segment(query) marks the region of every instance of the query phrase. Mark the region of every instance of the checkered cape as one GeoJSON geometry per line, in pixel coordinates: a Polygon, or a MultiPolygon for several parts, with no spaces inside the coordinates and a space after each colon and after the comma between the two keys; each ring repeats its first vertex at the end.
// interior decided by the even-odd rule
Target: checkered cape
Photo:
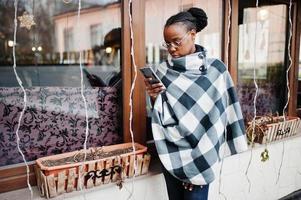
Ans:
{"type": "Polygon", "coordinates": [[[184,182],[200,185],[208,184],[213,181],[218,170],[218,164],[221,158],[222,153],[224,147],[233,154],[246,150],[247,148],[243,118],[232,80],[224,64],[219,59],[206,59],[204,52],[199,52],[187,56],[170,60],[159,65],[155,70],[165,86],[166,90],[158,96],[154,104],[152,116],[152,130],[157,150],[161,161],[166,169],[174,176],[184,182]]]}

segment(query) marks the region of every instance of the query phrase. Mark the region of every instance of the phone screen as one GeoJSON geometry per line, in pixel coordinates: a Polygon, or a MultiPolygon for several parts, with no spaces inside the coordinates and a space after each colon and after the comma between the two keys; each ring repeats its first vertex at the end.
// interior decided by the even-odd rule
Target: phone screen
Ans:
{"type": "Polygon", "coordinates": [[[161,82],[159,78],[157,76],[152,69],[153,68],[147,67],[143,68],[140,68],[140,70],[146,79],[147,78],[151,78],[153,79],[148,82],[151,84],[159,83],[161,82]]]}

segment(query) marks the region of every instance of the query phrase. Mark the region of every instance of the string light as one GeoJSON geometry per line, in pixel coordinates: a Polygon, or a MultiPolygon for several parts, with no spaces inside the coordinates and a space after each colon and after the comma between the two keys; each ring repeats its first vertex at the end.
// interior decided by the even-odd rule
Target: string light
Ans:
{"type": "MultiPolygon", "coordinates": [[[[291,50],[290,49],[291,45],[292,31],[292,25],[291,14],[292,0],[290,0],[289,7],[289,37],[288,46],[288,50],[289,66],[286,71],[286,78],[287,84],[286,84],[288,92],[287,102],[286,103],[283,109],[283,117],[284,121],[283,126],[284,126],[286,120],[285,111],[288,105],[290,97],[289,77],[289,72],[291,68],[292,64],[291,50]]],[[[280,166],[277,175],[276,184],[278,184],[282,167],[284,158],[285,150],[285,145],[283,141],[282,144],[282,153],[280,166]]]]}
{"type": "Polygon", "coordinates": [[[19,16],[18,18],[20,22],[20,27],[24,27],[28,29],[29,31],[33,25],[37,25],[36,24],[34,20],[34,16],[29,14],[29,13],[25,11],[22,16],[19,16]]]}
{"type": "MultiPolygon", "coordinates": [[[[231,21],[232,7],[231,2],[232,1],[228,0],[228,19],[227,36],[228,34],[227,39],[226,56],[225,61],[227,70],[228,72],[228,55],[230,44],[230,33],[231,21]]],[[[223,152],[220,169],[219,174],[219,195],[223,196],[225,200],[226,199],[227,200],[227,198],[225,194],[221,191],[221,178],[223,169],[225,153],[227,142],[227,127],[225,127],[224,131],[225,131],[224,135],[225,143],[223,147],[223,152]]],[[[226,101],[226,105],[228,105],[229,99],[228,92],[227,94],[227,89],[226,87],[226,92],[227,96],[226,101]]],[[[226,78],[225,80],[225,85],[227,88],[226,78]]],[[[226,111],[227,113],[227,109],[226,107],[226,111]]]]}
{"type": "MultiPolygon", "coordinates": [[[[134,139],[134,135],[132,126],[133,116],[133,100],[132,102],[134,90],[137,77],[137,68],[135,60],[134,45],[134,37],[133,28],[132,9],[132,0],[129,0],[128,5],[128,11],[130,26],[131,47],[131,55],[132,61],[134,68],[134,76],[131,87],[129,98],[130,113],[129,120],[130,132],[134,157],[136,156],[136,149],[134,139]]],[[[132,191],[128,198],[129,199],[130,199],[133,193],[133,185],[135,176],[137,172],[137,161],[134,161],[134,173],[132,181],[132,191]]]]}
{"type": "MultiPolygon", "coordinates": [[[[252,161],[253,155],[254,138],[255,132],[255,120],[257,116],[257,112],[256,105],[258,93],[258,85],[256,79],[256,55],[257,31],[257,17],[256,18],[255,25],[255,32],[254,51],[254,59],[253,76],[253,80],[255,88],[255,94],[254,98],[253,103],[254,114],[252,122],[252,128],[251,143],[250,158],[245,173],[249,186],[249,193],[251,189],[251,182],[248,176],[248,172],[252,161]]],[[[258,7],[258,3],[259,4],[258,0],[256,0],[256,12],[255,16],[258,16],[257,15],[259,5],[258,7]]]]}
{"type": "MultiPolygon", "coordinates": [[[[83,146],[84,154],[84,159],[81,166],[83,167],[85,160],[86,162],[87,152],[87,141],[89,133],[89,123],[87,107],[87,103],[86,99],[84,95],[84,89],[83,76],[82,57],[82,52],[80,49],[80,37],[77,37],[79,41],[77,42],[79,49],[78,47],[79,53],[79,64],[80,68],[81,88],[81,95],[84,102],[85,114],[86,123],[85,134],[85,138],[83,146]]],[[[77,30],[80,30],[80,18],[81,4],[81,0],[78,0],[78,4],[77,19],[77,30]]],[[[80,169],[78,178],[79,180],[80,190],[83,191],[82,184],[82,178],[80,174],[80,169]]],[[[85,200],[86,199],[85,192],[84,192],[83,196],[85,200]]]]}
{"type": "MultiPolygon", "coordinates": [[[[21,88],[23,92],[23,97],[24,105],[19,117],[16,131],[15,135],[16,133],[17,148],[22,157],[23,160],[26,166],[27,180],[27,185],[30,191],[30,199],[33,199],[33,193],[31,185],[29,180],[29,175],[30,169],[29,171],[29,166],[25,157],[20,147],[20,141],[19,132],[21,121],[22,119],[27,106],[27,95],[22,83],[21,79],[20,79],[16,70],[16,45],[13,45],[13,67],[14,73],[18,83],[21,88]]],[[[16,44],[16,40],[17,24],[17,16],[18,4],[18,0],[15,0],[14,3],[15,12],[14,15],[14,43],[12,44],[16,44]]]]}

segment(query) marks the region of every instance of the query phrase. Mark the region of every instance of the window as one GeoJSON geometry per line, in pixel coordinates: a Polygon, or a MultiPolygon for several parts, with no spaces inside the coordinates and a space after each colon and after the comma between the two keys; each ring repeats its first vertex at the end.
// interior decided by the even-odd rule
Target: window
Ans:
{"type": "MultiPolygon", "coordinates": [[[[32,1],[19,1],[17,17],[23,16],[25,11],[29,14],[34,16],[35,24],[29,29],[20,26],[20,21],[18,21],[16,51],[17,71],[25,87],[28,101],[19,132],[21,148],[27,161],[32,161],[40,157],[79,149],[83,147],[85,132],[85,112],[83,100],[81,96],[81,86],[79,61],[81,51],[84,76],[84,94],[87,100],[89,123],[89,139],[86,147],[108,145],[122,142],[122,117],[121,64],[120,58],[121,48],[121,2],[114,0],[100,1],[82,0],[82,6],[79,27],[77,25],[77,1],[72,1],[67,4],[62,1],[49,0],[45,1],[34,0],[32,1]],[[90,36],[92,36],[94,46],[91,48],[90,36]]],[[[12,55],[14,23],[13,24],[14,1],[0,1],[0,99],[0,167],[24,162],[16,147],[16,130],[19,114],[23,107],[23,93],[12,70],[13,62],[12,55]]]]}
{"type": "MultiPolygon", "coordinates": [[[[158,0],[145,0],[145,28],[146,32],[145,36],[146,44],[146,64],[158,64],[162,62],[167,59],[168,51],[161,45],[164,41],[163,35],[163,31],[166,20],[171,16],[177,13],[182,10],[187,10],[191,7],[199,7],[203,9],[207,14],[209,22],[207,27],[203,30],[197,34],[196,43],[203,46],[207,49],[207,53],[208,57],[221,58],[222,29],[222,11],[223,5],[222,1],[216,0],[209,1],[205,0],[195,1],[191,0],[187,1],[183,1],[166,0],[162,1],[158,0]]],[[[147,130],[150,130],[150,118],[148,118],[148,126],[147,130]]],[[[152,138],[151,133],[147,134],[149,140],[152,138]]]]}
{"type": "Polygon", "coordinates": [[[146,62],[149,64],[157,64],[163,61],[167,58],[168,54],[167,50],[162,47],[162,42],[164,41],[163,34],[163,30],[166,20],[171,16],[182,10],[187,10],[191,7],[199,7],[205,10],[208,16],[208,20],[215,23],[209,23],[207,27],[199,33],[197,34],[196,43],[202,45],[207,49],[207,53],[209,57],[221,58],[222,18],[222,1],[217,0],[209,1],[205,0],[195,1],[192,0],[188,1],[177,1],[167,0],[163,1],[157,0],[147,0],[145,3],[146,10],[145,8],[146,16],[145,22],[146,36],[146,46],[147,58],[146,62]],[[155,21],[156,23],[151,23],[155,21]]]}
{"type": "Polygon", "coordinates": [[[98,25],[91,25],[90,27],[91,43],[91,48],[92,48],[98,45],[102,45],[103,43],[103,39],[102,28],[101,24],[96,24],[98,25]]]}
{"type": "Polygon", "coordinates": [[[259,89],[256,103],[257,115],[276,115],[277,113],[282,116],[282,110],[286,102],[286,64],[287,34],[288,34],[287,25],[288,20],[287,15],[287,5],[281,4],[275,5],[261,6],[257,10],[254,6],[256,1],[239,1],[239,29],[238,62],[238,92],[244,116],[246,121],[249,121],[253,118],[254,108],[253,100],[255,95],[255,87],[253,81],[253,71],[255,66],[256,79],[259,89]]]}
{"type": "Polygon", "coordinates": [[[74,50],[74,46],[72,45],[74,45],[73,32],[73,28],[67,28],[65,29],[64,30],[64,48],[66,52],[68,52],[74,50]]]}

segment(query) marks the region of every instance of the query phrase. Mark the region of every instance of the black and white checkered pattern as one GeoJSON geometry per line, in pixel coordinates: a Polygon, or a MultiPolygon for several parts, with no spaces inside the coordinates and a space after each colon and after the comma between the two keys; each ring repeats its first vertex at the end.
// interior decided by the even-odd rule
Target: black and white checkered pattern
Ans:
{"type": "Polygon", "coordinates": [[[247,145],[243,118],[232,80],[224,64],[219,59],[207,59],[201,56],[203,52],[199,52],[187,56],[171,60],[161,64],[155,69],[157,74],[161,79],[167,90],[158,96],[154,105],[152,120],[152,129],[154,138],[158,153],[162,163],[169,172],[177,178],[183,181],[197,185],[203,185],[208,184],[213,181],[217,172],[220,159],[221,147],[224,146],[228,148],[232,154],[238,153],[247,149],[247,145]],[[227,133],[227,141],[225,144],[225,133],[227,133]]]}

